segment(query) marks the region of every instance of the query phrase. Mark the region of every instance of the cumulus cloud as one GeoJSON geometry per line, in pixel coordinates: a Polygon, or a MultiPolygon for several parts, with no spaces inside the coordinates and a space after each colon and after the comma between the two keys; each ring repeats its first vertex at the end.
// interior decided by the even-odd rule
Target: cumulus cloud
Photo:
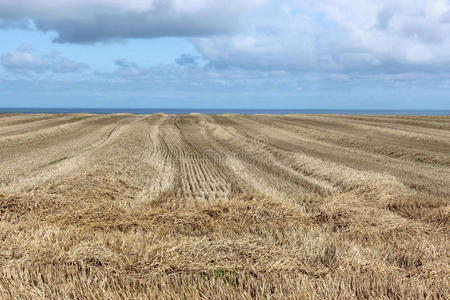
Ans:
{"type": "MultiPolygon", "coordinates": [[[[203,57],[212,66],[219,68],[229,67],[261,70],[283,70],[301,72],[351,73],[389,73],[450,71],[450,2],[446,0],[419,0],[415,1],[393,0],[226,0],[194,0],[190,1],[178,0],[95,0],[87,1],[71,0],[59,1],[37,0],[1,0],[0,5],[0,26],[26,26],[27,22],[32,22],[37,30],[57,32],[56,42],[87,43],[132,38],[149,38],[173,36],[190,37],[203,57]]],[[[195,63],[192,57],[183,56],[176,60],[177,65],[191,65],[195,63]]],[[[131,66],[121,66],[123,72],[138,73],[144,71],[131,66]]],[[[39,65],[38,61],[29,64],[39,65]]]]}
{"type": "Polygon", "coordinates": [[[194,41],[205,58],[217,67],[236,66],[246,68],[338,72],[393,72],[450,70],[450,23],[446,23],[450,7],[450,2],[443,0],[432,0],[410,1],[392,0],[388,1],[352,0],[296,1],[282,0],[272,4],[264,11],[250,20],[251,24],[245,30],[235,35],[199,38],[194,41]]]}
{"type": "Polygon", "coordinates": [[[215,1],[203,0],[186,1],[182,0],[132,0],[128,1],[106,0],[81,1],[77,0],[56,1],[40,0],[1,0],[0,5],[0,19],[9,20],[28,18],[33,21],[37,29],[45,31],[53,30],[58,33],[57,42],[64,42],[87,43],[114,39],[135,38],[149,38],[171,36],[206,36],[233,32],[239,27],[241,18],[245,11],[266,0],[219,0],[215,1]]]}
{"type": "Polygon", "coordinates": [[[44,72],[48,71],[58,73],[68,73],[77,72],[90,67],[85,64],[76,62],[61,56],[58,52],[54,52],[44,55],[35,55],[31,46],[25,44],[17,48],[15,51],[11,51],[0,55],[0,64],[7,70],[13,72],[44,72]]]}
{"type": "Polygon", "coordinates": [[[108,75],[111,76],[116,76],[125,78],[129,78],[136,79],[134,78],[146,79],[150,78],[150,72],[148,68],[142,67],[138,64],[134,62],[129,61],[126,59],[120,59],[115,61],[115,64],[118,68],[111,74],[108,75]]]}

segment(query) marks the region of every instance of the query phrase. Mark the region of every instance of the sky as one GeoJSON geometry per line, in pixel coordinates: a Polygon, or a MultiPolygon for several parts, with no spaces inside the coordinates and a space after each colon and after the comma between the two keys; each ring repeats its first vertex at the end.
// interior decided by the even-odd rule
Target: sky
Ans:
{"type": "Polygon", "coordinates": [[[450,0],[189,0],[0,0],[0,107],[50,107],[211,108],[360,109],[450,109],[450,0]]]}

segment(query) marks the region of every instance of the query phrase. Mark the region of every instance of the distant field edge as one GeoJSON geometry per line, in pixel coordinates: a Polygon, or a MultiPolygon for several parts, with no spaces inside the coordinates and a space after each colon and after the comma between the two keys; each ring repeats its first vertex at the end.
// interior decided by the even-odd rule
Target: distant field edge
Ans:
{"type": "Polygon", "coordinates": [[[102,114],[118,114],[122,113],[131,114],[153,114],[157,113],[176,114],[182,115],[195,113],[206,114],[241,114],[245,115],[266,114],[284,115],[287,114],[308,114],[353,115],[386,115],[433,116],[450,116],[450,110],[404,110],[374,109],[254,109],[200,108],[202,109],[194,108],[62,108],[10,107],[0,107],[0,114],[75,114],[79,113],[102,114]]]}

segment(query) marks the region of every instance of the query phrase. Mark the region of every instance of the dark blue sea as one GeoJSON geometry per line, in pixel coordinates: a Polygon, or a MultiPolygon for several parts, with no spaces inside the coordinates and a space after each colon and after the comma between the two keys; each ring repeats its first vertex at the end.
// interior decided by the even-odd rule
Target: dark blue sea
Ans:
{"type": "Polygon", "coordinates": [[[241,114],[246,114],[250,115],[255,114],[292,114],[296,113],[301,114],[334,114],[387,115],[424,115],[437,116],[441,115],[450,116],[450,110],[360,110],[338,109],[183,109],[175,109],[151,108],[147,109],[143,108],[0,108],[0,113],[42,113],[57,114],[80,113],[107,114],[123,113],[138,114],[151,114],[160,112],[170,114],[187,114],[191,113],[214,114],[232,113],[241,114]]]}

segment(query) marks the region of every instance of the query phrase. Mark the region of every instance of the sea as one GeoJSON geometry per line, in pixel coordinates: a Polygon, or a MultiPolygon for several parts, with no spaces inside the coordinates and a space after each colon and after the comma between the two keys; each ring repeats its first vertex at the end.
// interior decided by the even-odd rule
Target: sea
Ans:
{"type": "Polygon", "coordinates": [[[137,114],[151,114],[155,113],[178,114],[188,114],[192,113],[211,114],[218,114],[231,113],[248,115],[261,114],[275,114],[279,115],[288,114],[332,114],[355,115],[410,115],[433,116],[450,116],[450,110],[375,110],[353,109],[215,109],[178,108],[180,109],[172,108],[0,108],[0,113],[6,114],[17,113],[31,113],[36,114],[40,113],[51,114],[89,113],[96,114],[116,114],[120,113],[137,114]]]}

